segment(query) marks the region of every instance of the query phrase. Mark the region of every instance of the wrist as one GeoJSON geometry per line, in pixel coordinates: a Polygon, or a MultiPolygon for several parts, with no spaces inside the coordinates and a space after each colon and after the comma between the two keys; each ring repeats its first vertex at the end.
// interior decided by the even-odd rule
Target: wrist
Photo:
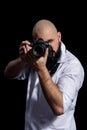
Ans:
{"type": "Polygon", "coordinates": [[[40,67],[37,71],[38,75],[43,77],[44,76],[48,74],[49,73],[47,67],[45,66],[40,67]]]}

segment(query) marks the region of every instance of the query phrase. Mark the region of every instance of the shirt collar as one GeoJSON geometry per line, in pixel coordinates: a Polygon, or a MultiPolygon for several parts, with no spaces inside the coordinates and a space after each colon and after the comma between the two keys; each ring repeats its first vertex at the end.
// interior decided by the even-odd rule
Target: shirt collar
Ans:
{"type": "Polygon", "coordinates": [[[61,42],[61,52],[59,60],[58,58],[58,63],[65,62],[65,59],[66,47],[62,41],[61,42]]]}

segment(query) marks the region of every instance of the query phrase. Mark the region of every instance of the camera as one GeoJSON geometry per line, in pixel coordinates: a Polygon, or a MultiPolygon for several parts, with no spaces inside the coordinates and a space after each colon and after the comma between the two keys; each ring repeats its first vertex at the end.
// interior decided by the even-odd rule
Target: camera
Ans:
{"type": "Polygon", "coordinates": [[[31,48],[32,46],[32,51],[33,55],[39,58],[39,57],[44,56],[46,49],[47,47],[48,49],[48,55],[49,57],[53,56],[53,50],[51,46],[50,46],[48,42],[46,42],[42,39],[38,39],[34,41],[35,42],[30,43],[31,48]]]}

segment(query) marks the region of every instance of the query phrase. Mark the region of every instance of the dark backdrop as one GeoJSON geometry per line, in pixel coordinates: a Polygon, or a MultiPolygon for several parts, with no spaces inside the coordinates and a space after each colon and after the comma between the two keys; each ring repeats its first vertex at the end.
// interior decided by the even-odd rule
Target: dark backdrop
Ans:
{"type": "Polygon", "coordinates": [[[87,128],[84,127],[87,127],[85,122],[86,116],[87,106],[86,108],[87,100],[86,102],[87,95],[86,97],[87,88],[86,90],[87,76],[87,72],[86,68],[87,64],[86,40],[86,32],[85,34],[86,28],[85,8],[79,8],[83,6],[79,6],[69,7],[67,6],[68,8],[60,6],[60,8],[58,7],[54,12],[53,14],[52,9],[53,8],[48,8],[45,10],[45,7],[43,8],[37,8],[39,9],[39,13],[35,14],[31,14],[32,10],[35,11],[36,8],[31,10],[28,10],[29,7],[24,8],[20,6],[14,6],[14,8],[10,6],[10,9],[6,8],[3,6],[5,10],[6,11],[1,11],[3,12],[1,16],[1,30],[0,56],[0,66],[1,86],[0,84],[1,90],[1,125],[2,129],[17,130],[24,130],[24,117],[25,109],[26,89],[27,81],[19,81],[9,80],[5,78],[3,74],[5,66],[6,66],[9,61],[13,59],[18,57],[18,49],[21,41],[24,40],[31,40],[31,34],[32,28],[36,21],[40,19],[45,18],[50,20],[55,23],[56,26],[58,27],[62,34],[62,40],[66,45],[69,50],[78,57],[82,64],[84,68],[85,72],[85,79],[82,87],[79,92],[77,103],[76,107],[75,116],[76,121],[78,130],[82,130],[87,128]],[[40,15],[39,14],[42,10],[47,11],[48,14],[45,13],[40,15]]]}

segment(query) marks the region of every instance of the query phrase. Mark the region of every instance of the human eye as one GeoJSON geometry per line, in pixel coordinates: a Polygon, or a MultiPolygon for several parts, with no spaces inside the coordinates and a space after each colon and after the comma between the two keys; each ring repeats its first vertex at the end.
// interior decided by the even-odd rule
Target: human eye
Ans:
{"type": "Polygon", "coordinates": [[[52,39],[50,39],[46,41],[50,44],[52,44],[54,40],[52,39]]]}

